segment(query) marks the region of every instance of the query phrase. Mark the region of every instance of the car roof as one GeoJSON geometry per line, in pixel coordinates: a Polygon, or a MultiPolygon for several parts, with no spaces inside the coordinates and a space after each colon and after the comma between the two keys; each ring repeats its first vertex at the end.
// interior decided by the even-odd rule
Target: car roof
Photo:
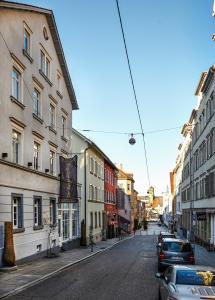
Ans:
{"type": "Polygon", "coordinates": [[[187,240],[180,239],[174,238],[164,238],[163,241],[166,242],[174,242],[172,241],[176,242],[187,243],[191,243],[187,240]]]}
{"type": "Polygon", "coordinates": [[[203,265],[172,265],[172,266],[176,271],[179,270],[197,270],[210,271],[208,270],[215,272],[215,268],[209,266],[203,265]]]}
{"type": "Polygon", "coordinates": [[[167,232],[162,232],[161,230],[160,235],[174,235],[174,234],[167,232]]]}

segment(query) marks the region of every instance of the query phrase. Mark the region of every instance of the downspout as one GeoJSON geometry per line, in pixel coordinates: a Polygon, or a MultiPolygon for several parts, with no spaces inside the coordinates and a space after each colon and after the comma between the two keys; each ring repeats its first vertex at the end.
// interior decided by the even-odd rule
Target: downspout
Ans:
{"type": "Polygon", "coordinates": [[[85,209],[84,214],[85,230],[85,238],[84,236],[85,242],[84,240],[85,245],[87,244],[86,237],[86,232],[87,216],[87,159],[86,154],[87,156],[87,152],[91,147],[92,146],[87,146],[89,147],[85,148],[84,153],[84,184],[85,182],[84,187],[84,203],[85,209]]]}

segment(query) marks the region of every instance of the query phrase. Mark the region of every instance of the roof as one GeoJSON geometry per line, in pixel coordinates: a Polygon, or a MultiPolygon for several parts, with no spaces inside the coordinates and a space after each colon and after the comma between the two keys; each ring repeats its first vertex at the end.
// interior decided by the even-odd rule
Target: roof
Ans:
{"type": "Polygon", "coordinates": [[[195,96],[198,96],[200,94],[202,86],[203,86],[205,79],[207,75],[207,72],[202,72],[202,73],[199,80],[195,93],[195,96]]]}
{"type": "Polygon", "coordinates": [[[74,110],[79,109],[79,108],[74,90],[69,72],[65,57],[57,27],[53,12],[52,10],[26,4],[19,3],[15,2],[5,1],[0,0],[0,9],[12,9],[26,11],[42,14],[46,15],[47,20],[54,44],[61,68],[70,99],[72,105],[72,109],[74,110]]]}
{"type": "Polygon", "coordinates": [[[82,134],[77,130],[73,128],[72,127],[72,132],[76,134],[76,135],[80,137],[79,138],[83,140],[87,143],[88,143],[88,145],[95,149],[96,149],[97,152],[103,157],[105,161],[109,163],[113,168],[114,169],[117,171],[118,171],[118,168],[116,166],[108,157],[94,142],[82,134]]]}
{"type": "Polygon", "coordinates": [[[118,179],[123,179],[132,180],[130,181],[135,182],[134,177],[133,179],[133,174],[132,173],[128,173],[124,172],[121,168],[120,170],[119,168],[118,179]]]}
{"type": "Polygon", "coordinates": [[[182,269],[183,270],[189,269],[198,270],[208,270],[215,271],[215,268],[211,267],[212,266],[200,265],[174,265],[170,266],[173,267],[173,268],[178,270],[182,269]]]}

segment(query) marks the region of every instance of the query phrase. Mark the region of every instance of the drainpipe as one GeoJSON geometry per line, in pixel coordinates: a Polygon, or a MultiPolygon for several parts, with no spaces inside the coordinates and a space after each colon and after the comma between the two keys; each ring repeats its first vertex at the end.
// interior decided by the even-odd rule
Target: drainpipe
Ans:
{"type": "Polygon", "coordinates": [[[83,244],[87,245],[86,236],[86,232],[87,216],[87,152],[91,147],[92,146],[87,146],[89,147],[85,148],[84,153],[84,205],[85,209],[84,214],[84,223],[85,221],[84,227],[85,225],[84,234],[84,239],[83,244]]]}

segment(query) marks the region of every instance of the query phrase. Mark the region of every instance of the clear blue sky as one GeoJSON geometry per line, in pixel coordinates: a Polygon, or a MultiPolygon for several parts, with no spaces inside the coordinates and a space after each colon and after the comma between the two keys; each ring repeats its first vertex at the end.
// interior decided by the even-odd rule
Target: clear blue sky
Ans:
{"type": "MultiPolygon", "coordinates": [[[[145,131],[181,126],[187,121],[193,108],[196,104],[194,93],[201,72],[207,70],[215,61],[215,44],[211,39],[211,35],[215,30],[215,20],[212,16],[212,0],[119,0],[124,27],[142,119],[145,131]]],[[[77,129],[87,129],[128,132],[139,132],[140,129],[125,56],[115,0],[26,0],[21,2],[53,9],[80,109],[73,114],[73,126],[77,129]]],[[[151,183],[155,188],[156,195],[164,191],[169,183],[169,173],[174,167],[178,145],[182,141],[180,129],[166,132],[145,134],[151,183]]],[[[125,169],[134,173],[136,183],[135,187],[141,193],[145,193],[148,187],[142,140],[139,135],[134,146],[128,145],[128,136],[96,133],[91,133],[86,135],[94,140],[113,162],[122,163],[125,169]]]]}

